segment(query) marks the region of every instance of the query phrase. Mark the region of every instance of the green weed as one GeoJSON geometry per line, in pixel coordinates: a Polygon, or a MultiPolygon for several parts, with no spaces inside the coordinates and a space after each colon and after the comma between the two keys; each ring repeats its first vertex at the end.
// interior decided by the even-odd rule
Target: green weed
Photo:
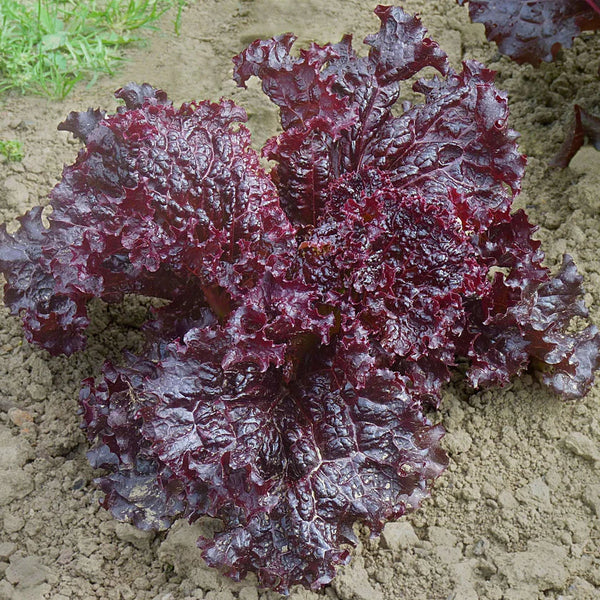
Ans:
{"type": "Polygon", "coordinates": [[[120,47],[141,39],[140,29],[150,27],[169,9],[178,8],[175,26],[177,30],[184,0],[91,0],[84,2],[73,0],[0,0],[0,92],[9,90],[45,95],[59,99],[64,98],[78,81],[85,80],[92,82],[102,73],[112,74],[115,67],[121,59],[120,47]]]}
{"type": "Polygon", "coordinates": [[[23,153],[22,143],[16,140],[4,140],[0,139],[0,155],[4,156],[8,161],[13,162],[17,162],[21,161],[24,157],[24,151],[23,153]]]}

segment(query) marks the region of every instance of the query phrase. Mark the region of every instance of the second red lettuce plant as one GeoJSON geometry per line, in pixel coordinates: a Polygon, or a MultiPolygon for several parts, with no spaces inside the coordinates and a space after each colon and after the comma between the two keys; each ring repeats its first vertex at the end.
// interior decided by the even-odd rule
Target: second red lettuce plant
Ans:
{"type": "Polygon", "coordinates": [[[596,0],[456,0],[461,6],[469,1],[469,14],[471,21],[484,24],[487,39],[496,42],[501,53],[508,56],[520,64],[527,63],[537,66],[543,61],[552,62],[562,47],[571,48],[574,38],[582,32],[600,29],[600,3],[596,0]]]}
{"type": "Polygon", "coordinates": [[[506,97],[493,86],[493,73],[474,61],[455,73],[438,44],[427,38],[419,20],[396,8],[379,6],[380,30],[367,38],[368,56],[356,55],[348,35],[335,45],[313,45],[293,56],[291,34],[253,43],[235,59],[235,80],[242,86],[252,75],[261,78],[264,91],[280,108],[283,133],[268,141],[262,153],[276,165],[267,174],[250,144],[244,111],[229,101],[190,103],[175,109],[162,91],[133,83],[116,93],[126,104],[111,116],[97,110],[71,114],[62,125],[86,144],[52,193],[48,228],[43,226],[41,206],[23,216],[16,234],[0,228],[0,267],[6,276],[5,302],[22,317],[27,338],[56,354],[81,350],[88,321],[85,304],[94,296],[115,303],[131,292],[168,300],[145,326],[147,345],[140,357],[128,354],[125,367],[106,363],[101,381],[85,380],[81,395],[92,465],[106,471],[99,481],[106,509],[144,529],[167,529],[176,518],[217,517],[224,526],[213,538],[198,540],[207,562],[236,579],[253,570],[261,585],[285,592],[296,582],[315,589],[332,580],[336,566],[349,560],[348,546],[356,543],[352,525],[362,521],[377,535],[385,523],[418,506],[448,461],[439,444],[443,429],[428,422],[423,410],[440,402],[441,390],[458,358],[468,359],[467,379],[474,387],[502,385],[533,363],[542,367],[544,383],[568,399],[587,393],[599,362],[600,336],[594,325],[574,334],[569,327],[572,317],[586,317],[580,277],[568,255],[554,278],[542,264],[543,256],[524,211],[511,214],[511,202],[519,190],[525,164],[509,126],[506,97]],[[442,76],[414,84],[425,102],[393,112],[401,85],[425,67],[434,67],[442,76]]]}

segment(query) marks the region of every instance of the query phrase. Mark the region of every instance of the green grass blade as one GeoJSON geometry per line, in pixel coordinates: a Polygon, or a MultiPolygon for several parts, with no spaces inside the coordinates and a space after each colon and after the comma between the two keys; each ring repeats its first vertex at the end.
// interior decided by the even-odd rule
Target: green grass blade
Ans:
{"type": "Polygon", "coordinates": [[[158,19],[170,9],[177,8],[174,24],[175,33],[179,32],[184,0],[91,0],[85,3],[72,0],[0,0],[0,93],[12,90],[24,93],[35,93],[62,99],[80,80],[95,81],[101,73],[111,73],[121,59],[118,49],[141,39],[140,29],[156,28],[158,19]]]}

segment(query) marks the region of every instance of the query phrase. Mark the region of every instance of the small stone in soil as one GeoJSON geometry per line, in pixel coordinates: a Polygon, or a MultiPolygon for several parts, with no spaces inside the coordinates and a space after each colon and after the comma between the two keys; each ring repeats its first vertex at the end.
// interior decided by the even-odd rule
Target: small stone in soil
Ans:
{"type": "Polygon", "coordinates": [[[121,540],[129,543],[142,550],[149,548],[151,542],[154,537],[154,532],[143,531],[127,523],[117,522],[115,525],[115,535],[121,540]]]}
{"type": "Polygon", "coordinates": [[[566,448],[576,455],[580,456],[588,460],[596,461],[600,461],[600,452],[593,440],[581,433],[576,431],[572,431],[564,438],[564,444],[566,448]]]}
{"type": "Polygon", "coordinates": [[[398,551],[409,548],[416,544],[419,540],[410,523],[404,521],[393,523],[391,522],[386,524],[381,535],[381,545],[385,548],[389,549],[393,551],[398,551]]]}
{"type": "Polygon", "coordinates": [[[34,419],[32,414],[30,412],[17,408],[11,408],[8,412],[8,416],[11,422],[18,427],[23,428],[33,423],[34,419]]]}
{"type": "Polygon", "coordinates": [[[39,585],[48,579],[48,569],[37,556],[15,557],[13,556],[7,569],[5,576],[8,581],[13,584],[17,584],[21,588],[30,588],[39,585]]]}
{"type": "Polygon", "coordinates": [[[13,553],[14,553],[16,549],[16,545],[11,542],[2,542],[0,545],[0,560],[3,561],[8,560],[13,553]]]}
{"type": "Polygon", "coordinates": [[[7,514],[4,518],[4,531],[8,533],[15,533],[19,531],[24,527],[25,523],[24,519],[19,515],[7,514]]]}

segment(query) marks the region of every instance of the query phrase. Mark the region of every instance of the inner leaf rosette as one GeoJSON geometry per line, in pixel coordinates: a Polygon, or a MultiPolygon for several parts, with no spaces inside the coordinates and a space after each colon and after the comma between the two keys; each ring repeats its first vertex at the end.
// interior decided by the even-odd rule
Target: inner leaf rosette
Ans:
{"type": "MultiPolygon", "coordinates": [[[[323,302],[337,311],[340,322],[339,334],[348,353],[363,347],[367,356],[343,357],[355,365],[361,360],[376,362],[375,353],[386,358],[388,366],[401,359],[413,362],[442,350],[449,358],[454,355],[453,341],[461,332],[466,320],[463,299],[480,296],[488,291],[487,266],[478,262],[478,254],[454,207],[455,194],[440,198],[422,196],[416,192],[398,191],[385,174],[377,171],[363,171],[343,178],[333,186],[319,223],[299,246],[299,268],[306,280],[325,292],[323,302]]],[[[357,383],[364,369],[359,368],[355,374],[357,383]]]]}

